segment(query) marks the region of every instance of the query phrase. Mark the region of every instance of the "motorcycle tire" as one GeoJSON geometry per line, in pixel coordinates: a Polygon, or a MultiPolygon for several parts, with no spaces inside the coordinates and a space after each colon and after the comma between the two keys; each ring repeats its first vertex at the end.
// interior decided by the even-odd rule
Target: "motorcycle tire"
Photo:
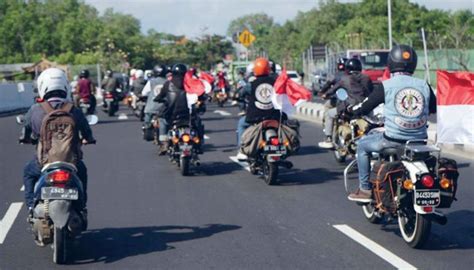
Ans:
{"type": "Polygon", "coordinates": [[[341,154],[339,150],[337,149],[335,149],[334,152],[334,156],[335,160],[339,163],[345,163],[346,159],[346,155],[345,154],[341,154]]]}
{"type": "Polygon", "coordinates": [[[264,180],[267,185],[276,185],[277,183],[277,181],[279,169],[278,165],[275,163],[271,163],[265,162],[263,166],[263,172],[264,180]]]}
{"type": "Polygon", "coordinates": [[[399,213],[398,218],[398,222],[401,234],[405,242],[411,247],[417,249],[421,248],[425,243],[429,237],[431,229],[431,221],[426,218],[425,216],[415,212],[412,208],[408,213],[399,213]]]}
{"type": "Polygon", "coordinates": [[[188,157],[181,157],[180,160],[180,169],[182,176],[186,176],[189,175],[190,163],[190,158],[188,157]]]}
{"type": "Polygon", "coordinates": [[[375,207],[371,204],[366,204],[362,206],[362,208],[364,215],[369,222],[373,224],[378,224],[381,222],[382,218],[378,216],[377,216],[375,207]]]}
{"type": "Polygon", "coordinates": [[[66,227],[62,228],[59,228],[55,226],[54,228],[53,245],[53,262],[57,264],[65,264],[67,261],[67,234],[66,227]]]}

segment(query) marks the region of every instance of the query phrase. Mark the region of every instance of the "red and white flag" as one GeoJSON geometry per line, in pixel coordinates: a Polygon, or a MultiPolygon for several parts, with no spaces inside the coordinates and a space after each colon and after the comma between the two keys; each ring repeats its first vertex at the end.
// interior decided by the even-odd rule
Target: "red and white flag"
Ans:
{"type": "Polygon", "coordinates": [[[187,71],[184,77],[184,88],[186,92],[187,101],[189,110],[192,106],[192,105],[198,102],[198,97],[202,95],[211,91],[211,85],[214,79],[211,75],[201,71],[200,78],[195,77],[192,70],[187,71]]]}
{"type": "Polygon", "coordinates": [[[437,70],[437,142],[441,143],[462,144],[474,144],[474,73],[468,72],[451,72],[437,70]]]}
{"type": "Polygon", "coordinates": [[[295,107],[307,101],[311,101],[311,92],[305,87],[295,82],[289,78],[286,72],[286,69],[283,69],[281,73],[275,82],[274,87],[274,93],[272,96],[272,101],[274,108],[286,113],[291,114],[295,112],[295,107]]]}

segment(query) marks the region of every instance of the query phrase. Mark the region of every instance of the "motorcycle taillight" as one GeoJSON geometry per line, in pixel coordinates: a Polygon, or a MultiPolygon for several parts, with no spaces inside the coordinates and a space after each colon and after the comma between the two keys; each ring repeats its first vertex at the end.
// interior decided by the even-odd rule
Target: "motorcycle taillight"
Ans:
{"type": "Polygon", "coordinates": [[[278,146],[279,144],[279,139],[276,137],[274,137],[270,139],[270,141],[271,145],[278,146]]]}
{"type": "Polygon", "coordinates": [[[65,170],[57,170],[53,172],[49,175],[50,182],[51,181],[54,185],[63,186],[69,181],[70,177],[70,172],[65,170]]]}
{"type": "Polygon", "coordinates": [[[105,93],[105,98],[113,98],[113,97],[112,93],[108,92],[105,93]]]}

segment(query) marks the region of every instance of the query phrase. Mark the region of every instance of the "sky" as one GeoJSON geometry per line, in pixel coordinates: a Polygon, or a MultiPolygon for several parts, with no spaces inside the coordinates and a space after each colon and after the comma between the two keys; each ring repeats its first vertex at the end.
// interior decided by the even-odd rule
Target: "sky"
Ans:
{"type": "MultiPolygon", "coordinates": [[[[139,19],[141,23],[142,30],[145,34],[149,29],[154,29],[159,32],[163,32],[190,37],[197,37],[203,34],[216,34],[225,35],[229,23],[234,19],[247,14],[263,12],[273,17],[277,23],[282,23],[295,17],[299,11],[307,11],[317,6],[318,0],[85,0],[85,2],[97,8],[101,14],[108,8],[112,8],[116,11],[121,13],[130,14],[139,19]]],[[[425,6],[430,9],[442,9],[446,10],[473,9],[474,5],[474,0],[409,0],[425,6]]],[[[340,0],[340,2],[357,2],[357,0],[340,0]]]]}

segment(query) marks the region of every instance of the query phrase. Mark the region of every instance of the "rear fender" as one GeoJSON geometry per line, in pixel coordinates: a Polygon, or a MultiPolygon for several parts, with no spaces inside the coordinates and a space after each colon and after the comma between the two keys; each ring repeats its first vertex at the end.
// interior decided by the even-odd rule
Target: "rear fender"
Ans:
{"type": "Polygon", "coordinates": [[[68,200],[54,200],[49,203],[49,215],[55,226],[55,227],[62,228],[66,226],[70,216],[72,202],[68,200]]]}

